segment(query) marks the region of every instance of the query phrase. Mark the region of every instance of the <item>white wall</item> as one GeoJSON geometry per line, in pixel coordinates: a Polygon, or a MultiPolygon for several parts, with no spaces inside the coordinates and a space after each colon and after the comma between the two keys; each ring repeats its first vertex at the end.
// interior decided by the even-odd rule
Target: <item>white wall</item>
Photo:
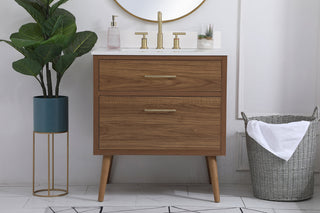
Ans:
{"type": "Polygon", "coordinates": [[[319,70],[316,62],[319,57],[319,47],[318,43],[320,25],[319,22],[319,15],[320,1],[314,0],[307,1],[295,0],[272,0],[266,1],[242,0],[242,6],[240,68],[241,83],[240,92],[240,110],[255,114],[260,113],[311,113],[319,98],[317,95],[317,77],[319,70]]]}
{"type": "MultiPolygon", "coordinates": [[[[0,63],[1,67],[0,80],[0,184],[30,184],[32,176],[32,96],[40,94],[40,88],[34,79],[14,72],[11,67],[11,62],[19,58],[19,54],[1,42],[0,47],[0,63]]],[[[164,24],[164,31],[198,31],[202,23],[213,23],[216,29],[222,32],[222,46],[230,54],[228,60],[227,149],[227,155],[218,159],[220,181],[226,183],[248,183],[250,179],[247,172],[236,172],[238,165],[238,151],[239,147],[236,132],[243,131],[243,121],[237,120],[238,66],[238,46],[239,0],[207,0],[203,6],[193,14],[181,20],[164,24]]],[[[65,76],[62,82],[62,94],[70,97],[70,138],[71,142],[70,165],[70,184],[97,184],[99,180],[101,161],[101,156],[93,156],[92,133],[92,103],[93,99],[92,74],[92,57],[88,54],[75,62],[65,76]]],[[[115,158],[111,177],[113,182],[156,182],[179,183],[206,183],[208,178],[204,157],[149,156],[121,156],[115,158]]],[[[79,30],[93,30],[99,34],[99,41],[97,46],[106,46],[105,33],[112,14],[119,15],[118,23],[121,29],[135,31],[156,31],[156,24],[141,21],[126,14],[111,0],[74,0],[69,2],[64,6],[76,16],[79,30]]],[[[16,31],[20,25],[31,20],[24,10],[11,0],[2,0],[0,10],[0,38],[8,38],[11,32],[16,31]]],[[[300,96],[309,96],[312,94],[301,92],[301,88],[309,87],[308,83],[293,89],[300,96]]],[[[308,5],[317,7],[318,15],[320,10],[316,0],[310,0],[308,5]]],[[[300,7],[297,8],[295,19],[300,20],[300,7]]],[[[310,58],[310,64],[318,65],[316,58],[310,58]]],[[[280,14],[279,19],[288,18],[287,14],[280,14]]],[[[57,146],[56,154],[62,151],[62,146],[57,146]]],[[[317,23],[317,21],[306,18],[307,22],[317,23]]],[[[317,41],[310,40],[311,44],[318,45],[317,41]]],[[[259,65],[259,61],[250,61],[255,65],[259,65]]],[[[45,172],[45,165],[41,165],[41,171],[45,172]]],[[[284,105],[280,110],[288,110],[284,105]]],[[[266,15],[272,15],[272,11],[266,15]]],[[[58,167],[59,171],[63,167],[58,167]]]]}

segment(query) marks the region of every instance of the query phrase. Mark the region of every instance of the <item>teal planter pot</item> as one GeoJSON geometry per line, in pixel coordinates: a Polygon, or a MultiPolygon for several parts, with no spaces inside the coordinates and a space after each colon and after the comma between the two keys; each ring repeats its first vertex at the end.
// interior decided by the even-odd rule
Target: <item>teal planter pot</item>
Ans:
{"type": "Polygon", "coordinates": [[[52,133],[67,132],[68,130],[68,97],[64,96],[60,96],[57,98],[45,98],[42,96],[37,96],[33,98],[34,110],[34,132],[52,133]]]}

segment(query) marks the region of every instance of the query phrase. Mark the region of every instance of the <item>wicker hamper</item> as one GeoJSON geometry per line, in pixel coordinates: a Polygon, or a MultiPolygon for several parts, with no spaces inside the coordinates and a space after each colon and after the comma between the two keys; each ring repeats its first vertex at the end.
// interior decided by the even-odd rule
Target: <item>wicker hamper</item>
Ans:
{"type": "Polygon", "coordinates": [[[313,194],[314,184],[314,166],[316,154],[316,132],[318,128],[318,108],[316,107],[312,116],[295,116],[291,115],[279,116],[264,116],[247,118],[244,112],[241,113],[246,127],[249,120],[257,120],[274,124],[286,123],[305,120],[311,122],[306,134],[293,155],[287,162],[284,160],[277,157],[262,147],[246,133],[246,139],[248,156],[254,196],[261,199],[279,201],[298,201],[311,198],[313,194]]]}

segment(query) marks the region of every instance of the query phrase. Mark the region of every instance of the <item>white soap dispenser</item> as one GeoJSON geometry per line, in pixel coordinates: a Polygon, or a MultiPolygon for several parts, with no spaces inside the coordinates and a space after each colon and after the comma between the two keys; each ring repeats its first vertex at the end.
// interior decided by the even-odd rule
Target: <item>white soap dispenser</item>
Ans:
{"type": "Polygon", "coordinates": [[[120,47],[120,33],[118,28],[117,27],[117,23],[115,21],[115,17],[117,17],[116,15],[112,15],[112,20],[111,25],[108,29],[107,36],[107,47],[110,49],[119,49],[120,47]]]}

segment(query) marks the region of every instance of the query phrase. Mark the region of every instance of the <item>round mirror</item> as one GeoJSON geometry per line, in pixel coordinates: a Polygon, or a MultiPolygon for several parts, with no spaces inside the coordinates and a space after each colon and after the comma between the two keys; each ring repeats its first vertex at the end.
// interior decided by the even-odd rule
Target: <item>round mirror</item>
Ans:
{"type": "Polygon", "coordinates": [[[157,15],[158,11],[162,11],[163,22],[167,22],[176,20],[184,17],[190,14],[200,7],[206,0],[114,0],[123,10],[137,18],[147,21],[156,22],[157,20],[157,15]]]}

